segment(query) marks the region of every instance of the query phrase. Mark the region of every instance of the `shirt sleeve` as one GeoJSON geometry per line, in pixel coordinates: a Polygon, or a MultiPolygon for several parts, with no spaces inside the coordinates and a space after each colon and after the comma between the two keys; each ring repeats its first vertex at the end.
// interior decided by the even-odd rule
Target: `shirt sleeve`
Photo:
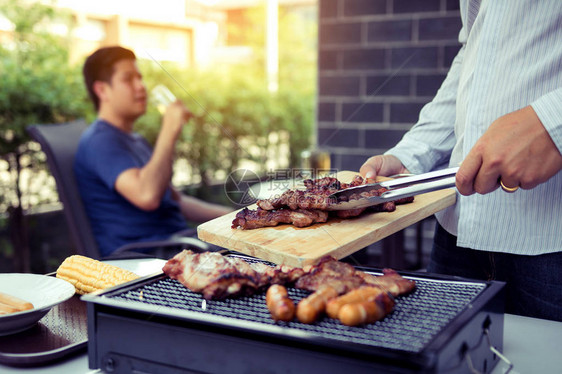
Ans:
{"type": "Polygon", "coordinates": [[[561,154],[562,152],[562,88],[554,90],[534,101],[531,105],[556,146],[561,154]]]}
{"type": "Polygon", "coordinates": [[[429,171],[447,164],[456,141],[454,131],[454,127],[456,116],[456,101],[464,49],[464,45],[459,51],[453,62],[449,72],[433,100],[424,106],[421,110],[418,122],[408,131],[397,145],[384,153],[396,156],[409,171],[416,174],[429,171]]]}

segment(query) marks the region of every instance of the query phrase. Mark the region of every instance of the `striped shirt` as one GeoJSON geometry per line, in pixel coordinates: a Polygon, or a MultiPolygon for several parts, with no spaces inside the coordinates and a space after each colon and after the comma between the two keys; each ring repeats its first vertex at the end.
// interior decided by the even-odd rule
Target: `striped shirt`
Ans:
{"type": "MultiPolygon", "coordinates": [[[[462,28],[458,37],[462,47],[453,62],[450,70],[435,98],[422,109],[418,122],[388,154],[396,155],[412,173],[426,172],[447,165],[458,166],[477,140],[498,117],[522,108],[531,105],[557,147],[562,154],[562,2],[558,0],[461,0],[462,28]]],[[[562,250],[562,172],[558,172],[553,178],[531,190],[520,190],[510,194],[499,189],[484,195],[458,196],[457,203],[436,215],[439,222],[448,232],[458,236],[457,245],[474,249],[528,255],[538,255],[562,250]]]]}

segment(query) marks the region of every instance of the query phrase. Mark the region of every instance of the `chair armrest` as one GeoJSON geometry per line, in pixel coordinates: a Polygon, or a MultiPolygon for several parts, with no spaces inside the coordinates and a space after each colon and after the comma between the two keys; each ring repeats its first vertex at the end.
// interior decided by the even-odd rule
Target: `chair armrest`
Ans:
{"type": "Polygon", "coordinates": [[[196,252],[217,251],[217,248],[196,238],[188,237],[176,237],[171,239],[156,241],[137,242],[124,245],[120,247],[109,255],[103,258],[104,260],[113,259],[140,258],[145,257],[159,257],[149,251],[143,252],[142,249],[159,248],[159,249],[173,247],[182,247],[182,249],[189,249],[196,252]]]}

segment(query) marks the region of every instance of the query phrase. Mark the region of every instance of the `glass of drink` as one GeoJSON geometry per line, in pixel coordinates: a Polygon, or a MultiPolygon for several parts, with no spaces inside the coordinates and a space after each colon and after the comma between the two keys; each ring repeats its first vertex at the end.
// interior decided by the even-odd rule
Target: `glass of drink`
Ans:
{"type": "Polygon", "coordinates": [[[159,112],[163,115],[167,107],[171,104],[177,100],[175,96],[165,85],[159,84],[153,88],[150,92],[150,97],[159,112]]]}
{"type": "Polygon", "coordinates": [[[306,150],[301,153],[301,157],[302,165],[303,172],[310,172],[313,177],[317,177],[328,174],[332,173],[331,166],[331,160],[329,152],[321,150],[316,148],[311,148],[313,149],[306,150]]]}

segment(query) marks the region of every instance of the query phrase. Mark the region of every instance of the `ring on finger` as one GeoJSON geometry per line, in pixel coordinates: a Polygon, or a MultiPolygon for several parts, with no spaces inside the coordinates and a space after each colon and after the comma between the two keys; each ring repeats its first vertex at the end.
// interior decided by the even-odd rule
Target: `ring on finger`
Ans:
{"type": "Polygon", "coordinates": [[[505,192],[512,193],[519,189],[519,186],[512,187],[508,187],[504,184],[502,180],[500,178],[500,185],[501,187],[505,192]]]}

